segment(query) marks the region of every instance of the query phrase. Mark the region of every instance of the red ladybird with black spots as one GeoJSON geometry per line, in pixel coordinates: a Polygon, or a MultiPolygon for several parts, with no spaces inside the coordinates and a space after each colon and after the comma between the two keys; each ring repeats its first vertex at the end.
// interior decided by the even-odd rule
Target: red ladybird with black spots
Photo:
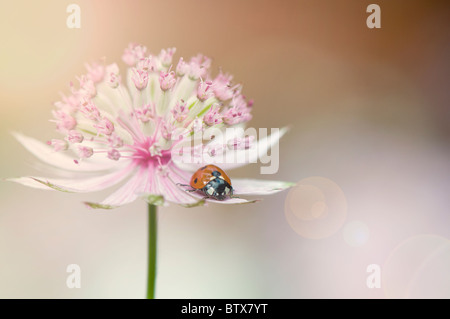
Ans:
{"type": "Polygon", "coordinates": [[[233,188],[231,184],[231,180],[227,174],[220,168],[214,165],[210,164],[198,169],[192,176],[190,181],[190,185],[179,184],[185,186],[190,186],[193,188],[188,191],[200,191],[208,198],[213,198],[217,200],[224,200],[228,197],[233,198],[233,188]]]}

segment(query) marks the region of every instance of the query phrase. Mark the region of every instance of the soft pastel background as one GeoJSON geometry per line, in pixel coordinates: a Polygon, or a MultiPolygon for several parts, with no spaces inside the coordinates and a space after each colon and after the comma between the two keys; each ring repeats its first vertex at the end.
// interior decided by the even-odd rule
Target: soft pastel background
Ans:
{"type": "MultiPolygon", "coordinates": [[[[269,128],[291,125],[291,130],[280,143],[280,169],[275,176],[259,176],[259,164],[230,172],[230,176],[302,181],[296,188],[267,198],[257,204],[226,207],[218,205],[189,209],[172,206],[160,210],[158,280],[157,296],[161,298],[321,298],[450,297],[450,180],[449,1],[322,0],[318,1],[121,1],[80,0],[1,1],[0,5],[0,132],[1,148],[0,177],[36,174],[34,159],[10,136],[10,131],[19,131],[45,141],[54,136],[54,126],[49,121],[52,103],[58,99],[60,91],[68,92],[68,83],[84,71],[84,63],[103,57],[109,62],[118,61],[129,42],[140,42],[156,53],[162,48],[177,46],[176,60],[201,52],[213,58],[213,67],[231,72],[244,86],[244,94],[255,99],[252,126],[269,128]],[[382,29],[372,30],[366,27],[366,6],[375,2],[381,6],[382,29]],[[81,6],[81,29],[68,29],[66,8],[72,2],[81,6]],[[369,289],[366,284],[369,264],[381,265],[381,289],[369,289]]],[[[2,181],[0,185],[0,298],[140,298],[145,296],[147,219],[145,202],[139,202],[111,211],[88,210],[80,203],[84,200],[99,201],[108,193],[69,194],[36,190],[2,181]],[[81,289],[69,289],[66,285],[66,266],[73,263],[81,266],[81,289]]]]}

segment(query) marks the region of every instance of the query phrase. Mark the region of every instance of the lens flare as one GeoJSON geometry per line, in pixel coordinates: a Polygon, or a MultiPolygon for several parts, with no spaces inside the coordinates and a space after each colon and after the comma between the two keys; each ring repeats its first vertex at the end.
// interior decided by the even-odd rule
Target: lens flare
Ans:
{"type": "Polygon", "coordinates": [[[355,247],[360,247],[364,245],[368,241],[369,237],[369,229],[365,223],[358,221],[351,221],[346,224],[343,229],[343,233],[344,241],[349,245],[355,247]]]}
{"type": "Polygon", "coordinates": [[[386,297],[391,298],[411,298],[415,299],[434,298],[450,298],[450,278],[447,273],[450,268],[450,240],[436,235],[421,235],[407,239],[396,247],[389,256],[382,268],[382,285],[386,297]]]}
{"type": "Polygon", "coordinates": [[[338,185],[329,179],[322,177],[310,177],[299,181],[295,187],[290,190],[286,198],[285,205],[285,215],[286,219],[294,231],[295,231],[301,236],[306,238],[317,239],[328,237],[340,229],[343,224],[347,214],[347,202],[344,193],[338,185]]]}

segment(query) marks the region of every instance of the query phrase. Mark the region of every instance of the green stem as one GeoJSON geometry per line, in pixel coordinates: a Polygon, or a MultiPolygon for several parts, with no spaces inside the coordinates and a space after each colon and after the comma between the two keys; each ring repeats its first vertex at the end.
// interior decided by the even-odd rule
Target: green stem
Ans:
{"type": "Polygon", "coordinates": [[[156,262],[157,256],[156,252],[157,248],[157,205],[148,204],[148,211],[149,214],[148,219],[149,223],[148,225],[149,227],[148,232],[149,230],[148,239],[149,239],[148,246],[148,272],[147,295],[147,299],[155,299],[155,292],[156,270],[156,262]]]}

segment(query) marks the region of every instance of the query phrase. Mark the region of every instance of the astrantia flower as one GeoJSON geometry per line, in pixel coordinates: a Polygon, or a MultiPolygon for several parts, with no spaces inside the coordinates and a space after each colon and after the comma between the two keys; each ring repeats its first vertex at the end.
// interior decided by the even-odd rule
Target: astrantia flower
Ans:
{"type": "MultiPolygon", "coordinates": [[[[70,85],[71,93],[55,104],[56,108],[52,113],[60,137],[44,144],[33,138],[15,133],[16,137],[31,153],[68,178],[22,177],[11,180],[33,187],[71,192],[90,192],[103,190],[121,183],[120,187],[99,203],[86,203],[93,208],[111,208],[132,202],[140,196],[152,204],[175,203],[186,206],[193,206],[206,201],[201,194],[187,192],[181,184],[188,184],[193,171],[205,164],[214,163],[220,154],[234,152],[231,157],[238,160],[216,164],[225,170],[237,167],[255,161],[277,142],[284,133],[281,129],[278,134],[255,141],[253,137],[241,136],[237,133],[227,133],[226,128],[240,128],[251,119],[252,104],[241,93],[241,85],[232,82],[232,77],[221,72],[213,78],[210,71],[211,60],[203,55],[197,55],[188,61],[180,58],[177,65],[173,65],[174,48],[163,50],[157,55],[148,54],[146,46],[131,44],[123,53],[123,60],[128,67],[125,73],[120,73],[118,65],[87,64],[87,74],[77,78],[80,85],[70,85]],[[204,135],[198,144],[192,147],[192,141],[198,141],[198,134],[207,134],[213,131],[206,142],[204,135]],[[186,152],[192,156],[186,161],[186,152]]],[[[235,195],[262,195],[274,193],[289,187],[290,183],[232,178],[235,195]]],[[[219,203],[244,203],[250,201],[243,198],[230,198],[223,201],[205,199],[219,203]]]]}

